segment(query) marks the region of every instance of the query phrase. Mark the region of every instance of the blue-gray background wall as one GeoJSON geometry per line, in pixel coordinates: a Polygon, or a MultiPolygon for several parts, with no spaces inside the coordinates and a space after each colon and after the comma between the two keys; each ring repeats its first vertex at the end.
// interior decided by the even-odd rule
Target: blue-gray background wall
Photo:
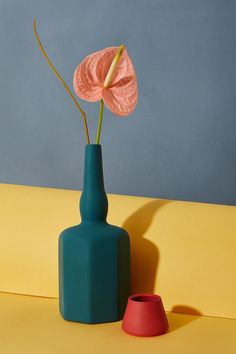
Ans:
{"type": "MultiPolygon", "coordinates": [[[[58,70],[71,87],[73,70],[86,55],[106,47],[125,43],[136,67],[139,85],[139,103],[134,114],[127,118],[118,117],[105,110],[101,141],[103,146],[106,192],[228,204],[236,204],[236,10],[236,1],[224,0],[98,0],[0,0],[0,182],[73,189],[82,189],[84,137],[82,121],[78,112],[64,90],[48,67],[37,46],[32,31],[33,17],[37,16],[39,33],[47,51],[58,70]]],[[[98,104],[87,104],[82,102],[88,116],[88,121],[94,141],[97,127],[98,104]]]]}

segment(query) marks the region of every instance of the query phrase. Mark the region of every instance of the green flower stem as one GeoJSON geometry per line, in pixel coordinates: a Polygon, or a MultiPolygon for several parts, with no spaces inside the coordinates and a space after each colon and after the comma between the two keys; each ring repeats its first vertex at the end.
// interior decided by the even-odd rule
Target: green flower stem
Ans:
{"type": "Polygon", "coordinates": [[[96,144],[99,144],[100,140],[101,129],[103,116],[104,104],[103,100],[101,99],[100,101],[100,105],[99,118],[97,132],[96,140],[96,144]]]}
{"type": "Polygon", "coordinates": [[[55,67],[52,63],[45,50],[39,38],[36,27],[36,19],[34,18],[33,28],[35,37],[36,37],[37,43],[39,47],[49,66],[63,86],[73,101],[77,108],[80,112],[84,123],[84,127],[86,138],[87,144],[90,144],[90,140],[89,133],[86,116],[85,112],[83,110],[72,93],[68,86],[64,80],[59,74],[55,67]]]}

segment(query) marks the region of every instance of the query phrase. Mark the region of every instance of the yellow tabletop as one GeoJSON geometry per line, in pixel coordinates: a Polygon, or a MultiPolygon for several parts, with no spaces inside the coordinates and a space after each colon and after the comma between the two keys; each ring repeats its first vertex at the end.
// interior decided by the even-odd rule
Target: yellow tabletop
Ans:
{"type": "MultiPolygon", "coordinates": [[[[131,245],[132,271],[132,292],[152,292],[159,293],[163,298],[166,309],[193,314],[201,314],[221,317],[236,318],[236,259],[235,255],[236,243],[236,207],[229,206],[155,199],[150,198],[116,195],[108,195],[109,203],[109,210],[108,219],[110,223],[123,226],[130,233],[131,245]]],[[[65,190],[1,184],[0,189],[0,269],[5,270],[0,272],[0,291],[58,298],[58,261],[57,256],[58,236],[63,229],[76,224],[80,222],[78,203],[80,198],[80,191],[65,190]]]]}
{"type": "Polygon", "coordinates": [[[236,320],[202,316],[195,316],[171,313],[167,313],[170,326],[169,333],[159,337],[145,338],[131,336],[121,331],[121,322],[91,325],[67,322],[60,317],[58,310],[58,300],[46,298],[0,293],[0,349],[2,354],[128,354],[132,353],[139,354],[218,354],[235,354],[236,344],[236,320]]]}

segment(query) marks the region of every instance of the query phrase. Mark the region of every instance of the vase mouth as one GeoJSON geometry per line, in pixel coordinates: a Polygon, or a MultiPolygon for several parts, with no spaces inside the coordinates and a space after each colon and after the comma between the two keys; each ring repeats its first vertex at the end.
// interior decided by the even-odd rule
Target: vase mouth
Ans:
{"type": "Polygon", "coordinates": [[[102,146],[99,144],[86,144],[85,149],[87,151],[92,151],[90,152],[94,151],[101,152],[102,150],[102,146]]]}
{"type": "Polygon", "coordinates": [[[86,147],[101,147],[101,144],[91,143],[90,144],[86,144],[86,147]]]}

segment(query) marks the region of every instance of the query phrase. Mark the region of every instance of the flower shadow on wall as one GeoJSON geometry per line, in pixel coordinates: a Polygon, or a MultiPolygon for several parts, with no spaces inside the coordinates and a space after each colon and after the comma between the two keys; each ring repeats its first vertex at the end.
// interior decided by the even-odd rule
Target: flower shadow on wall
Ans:
{"type": "Polygon", "coordinates": [[[144,238],[146,232],[150,226],[153,218],[160,208],[171,202],[166,200],[155,200],[148,203],[136,211],[126,219],[122,226],[130,234],[131,250],[131,291],[133,294],[138,293],[154,293],[155,283],[159,260],[159,251],[155,244],[149,240],[144,238]]]}

